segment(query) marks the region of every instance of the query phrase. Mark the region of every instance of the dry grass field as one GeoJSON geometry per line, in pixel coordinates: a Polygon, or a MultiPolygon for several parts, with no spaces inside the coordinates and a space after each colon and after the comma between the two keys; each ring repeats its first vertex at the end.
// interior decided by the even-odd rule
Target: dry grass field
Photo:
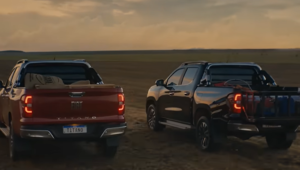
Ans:
{"type": "MultiPolygon", "coordinates": [[[[159,58],[148,61],[119,59],[115,61],[96,61],[95,58],[80,57],[75,58],[86,58],[102,77],[105,83],[113,83],[123,86],[126,97],[126,117],[128,124],[128,129],[126,134],[123,138],[117,155],[114,160],[108,160],[102,157],[93,143],[59,143],[47,142],[38,144],[36,152],[34,155],[22,161],[13,164],[8,157],[8,141],[4,138],[0,138],[0,170],[23,169],[32,169],[36,170],[41,169],[70,169],[85,170],[89,169],[126,170],[198,170],[202,169],[208,170],[212,169],[219,170],[252,170],[256,169],[267,170],[300,170],[300,139],[296,141],[288,151],[275,151],[269,150],[263,138],[254,138],[247,141],[243,141],[233,138],[229,138],[220,151],[213,153],[205,153],[198,151],[195,147],[195,143],[192,134],[184,131],[171,128],[167,128],[162,132],[156,133],[149,130],[146,125],[145,106],[145,100],[148,88],[153,85],[155,80],[161,78],[166,78],[171,71],[181,64],[181,61],[193,59],[188,57],[183,57],[175,60],[163,61],[159,58]]],[[[266,70],[276,79],[279,84],[287,86],[300,86],[300,58],[295,57],[295,61],[287,62],[271,60],[269,63],[263,59],[256,58],[254,61],[259,60],[262,67],[266,70]]],[[[0,79],[6,79],[12,67],[16,62],[15,58],[9,58],[5,57],[0,60],[0,79]]],[[[225,61],[227,59],[218,59],[225,61]]],[[[242,58],[239,60],[247,60],[242,58]]]]}

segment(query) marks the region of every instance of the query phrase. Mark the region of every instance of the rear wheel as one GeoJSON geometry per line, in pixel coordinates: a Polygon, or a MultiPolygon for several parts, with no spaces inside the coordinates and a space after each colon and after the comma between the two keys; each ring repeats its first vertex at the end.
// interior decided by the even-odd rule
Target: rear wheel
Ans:
{"type": "Polygon", "coordinates": [[[154,131],[160,131],[164,129],[165,127],[165,126],[160,124],[159,121],[159,117],[157,113],[157,109],[156,109],[155,105],[152,104],[148,106],[147,111],[147,123],[149,128],[154,131]]]}
{"type": "Polygon", "coordinates": [[[210,151],[214,150],[218,148],[218,145],[214,143],[214,141],[212,133],[212,128],[211,128],[209,120],[204,116],[203,116],[199,119],[196,130],[196,134],[197,146],[198,146],[200,150],[205,151],[210,151]]]}
{"type": "Polygon", "coordinates": [[[13,123],[11,120],[10,124],[10,128],[9,143],[9,148],[10,158],[14,161],[15,161],[19,158],[20,154],[17,149],[18,142],[17,138],[18,139],[14,132],[13,127],[13,123]]]}
{"type": "Polygon", "coordinates": [[[273,134],[275,135],[267,135],[266,138],[267,143],[269,148],[274,149],[279,149],[286,150],[290,148],[293,142],[293,140],[286,140],[286,135],[284,134],[275,134],[277,135],[273,134]]]}
{"type": "MultiPolygon", "coordinates": [[[[0,129],[0,138],[5,138],[6,137],[2,132],[0,129]]],[[[0,122],[0,128],[6,128],[6,126],[0,122]]]]}

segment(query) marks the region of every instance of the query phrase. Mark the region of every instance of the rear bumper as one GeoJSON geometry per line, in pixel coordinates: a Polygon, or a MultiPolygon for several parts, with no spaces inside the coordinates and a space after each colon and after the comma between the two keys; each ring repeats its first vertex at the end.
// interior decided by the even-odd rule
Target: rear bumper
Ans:
{"type": "Polygon", "coordinates": [[[256,125],[251,124],[247,124],[237,123],[231,122],[233,123],[228,123],[228,127],[227,130],[232,132],[237,131],[253,132],[257,132],[258,134],[259,130],[256,125]]]}
{"type": "Polygon", "coordinates": [[[103,124],[99,123],[101,124],[87,124],[87,131],[86,133],[76,134],[64,134],[63,131],[63,126],[65,125],[46,125],[22,126],[20,130],[20,134],[21,138],[31,138],[52,139],[94,139],[105,138],[113,136],[123,135],[125,132],[127,128],[127,124],[126,123],[116,124],[103,124]]]}
{"type": "Polygon", "coordinates": [[[38,138],[51,139],[55,139],[51,132],[47,130],[40,130],[24,129],[20,129],[20,134],[21,138],[38,138]]]}
{"type": "Polygon", "coordinates": [[[273,133],[285,133],[300,132],[300,124],[296,125],[276,124],[254,124],[244,123],[240,121],[229,121],[227,125],[227,129],[228,133],[233,135],[240,134],[246,134],[254,136],[257,135],[263,135],[273,133]]]}

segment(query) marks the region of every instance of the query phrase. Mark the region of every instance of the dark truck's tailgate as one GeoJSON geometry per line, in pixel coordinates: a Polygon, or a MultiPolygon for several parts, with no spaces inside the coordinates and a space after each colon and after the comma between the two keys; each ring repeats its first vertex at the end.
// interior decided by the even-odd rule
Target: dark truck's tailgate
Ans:
{"type": "Polygon", "coordinates": [[[287,91],[289,92],[281,91],[249,91],[247,92],[242,92],[243,96],[242,101],[243,109],[246,114],[249,118],[254,118],[256,122],[260,123],[273,124],[300,124],[300,92],[295,92],[287,91]]]}

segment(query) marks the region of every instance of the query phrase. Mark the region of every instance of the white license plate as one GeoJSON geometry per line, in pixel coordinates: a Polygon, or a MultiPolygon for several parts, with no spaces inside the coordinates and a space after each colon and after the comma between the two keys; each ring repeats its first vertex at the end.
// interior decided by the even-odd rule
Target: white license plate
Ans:
{"type": "Polygon", "coordinates": [[[63,133],[66,134],[74,134],[83,133],[87,133],[87,129],[86,125],[78,125],[74,126],[70,125],[68,126],[63,126],[63,133]]]}

